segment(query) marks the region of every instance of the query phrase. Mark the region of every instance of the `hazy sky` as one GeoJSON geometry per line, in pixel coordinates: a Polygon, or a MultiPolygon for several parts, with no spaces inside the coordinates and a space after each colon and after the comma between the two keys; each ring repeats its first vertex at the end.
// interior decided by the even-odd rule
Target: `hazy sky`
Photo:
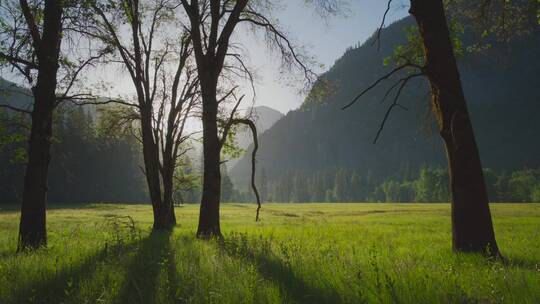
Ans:
{"type": "MultiPolygon", "coordinates": [[[[340,57],[347,48],[364,42],[378,28],[387,5],[387,0],[343,0],[348,2],[348,9],[340,16],[321,18],[312,7],[306,5],[304,0],[278,0],[273,2],[275,6],[272,17],[276,18],[280,27],[295,44],[304,46],[308,54],[314,56],[316,62],[324,65],[316,72],[323,72],[332,66],[336,59],[340,57]]],[[[280,62],[279,57],[268,53],[263,36],[254,34],[244,27],[235,33],[233,40],[240,41],[249,55],[247,59],[248,66],[257,74],[256,85],[256,105],[263,105],[271,107],[285,113],[300,106],[304,98],[303,94],[299,93],[302,83],[296,83],[292,85],[285,80],[280,80],[279,66],[280,62]]],[[[119,65],[115,67],[108,66],[97,68],[90,73],[91,82],[97,78],[103,80],[111,86],[109,93],[104,93],[108,96],[128,96],[134,93],[133,85],[126,71],[119,65]]],[[[391,8],[387,17],[386,25],[407,15],[408,5],[406,0],[394,0],[391,8]]],[[[13,79],[11,73],[1,73],[2,78],[13,79]]],[[[245,102],[241,108],[245,109],[250,107],[251,103],[245,102]]],[[[249,91],[248,85],[245,90],[249,91]]]]}
{"type": "MultiPolygon", "coordinates": [[[[348,9],[340,16],[321,18],[314,9],[306,4],[304,0],[277,0],[272,2],[276,7],[273,12],[273,17],[278,19],[279,26],[296,45],[304,46],[309,55],[313,55],[317,63],[322,64],[322,68],[316,72],[323,72],[332,66],[336,59],[340,57],[347,48],[364,42],[378,28],[387,5],[387,0],[342,0],[348,3],[348,9]]],[[[240,41],[249,54],[247,61],[250,69],[254,70],[257,76],[256,85],[256,105],[265,105],[285,113],[300,106],[304,98],[303,94],[299,93],[301,83],[290,84],[280,78],[279,68],[280,62],[279,58],[268,53],[262,35],[257,35],[250,32],[244,27],[235,33],[234,40],[240,41]]],[[[91,71],[89,79],[91,83],[97,78],[111,85],[106,96],[132,96],[134,92],[133,85],[126,71],[119,65],[115,67],[107,66],[99,67],[91,71]]],[[[394,0],[387,17],[386,25],[407,15],[408,5],[406,0],[394,0]]],[[[3,71],[0,76],[9,79],[15,80],[12,73],[3,71]]],[[[251,103],[244,103],[242,109],[250,107],[251,103]]]]}
{"type": "MultiPolygon", "coordinates": [[[[304,46],[309,55],[313,55],[317,62],[323,65],[317,72],[323,72],[332,66],[336,59],[340,57],[347,48],[364,42],[379,26],[387,4],[387,0],[344,0],[349,2],[348,8],[343,16],[321,18],[312,7],[307,6],[304,0],[282,0],[273,2],[276,6],[272,17],[277,18],[279,26],[296,45],[304,46]]],[[[280,63],[279,57],[268,53],[263,36],[254,34],[243,27],[235,33],[233,40],[241,43],[249,55],[246,61],[250,69],[254,71],[257,77],[256,82],[256,105],[265,105],[285,113],[300,106],[304,98],[303,94],[299,93],[302,83],[296,83],[292,85],[280,79],[279,67],[280,63]]],[[[134,91],[133,86],[126,71],[120,65],[116,68],[106,67],[97,70],[96,76],[113,86],[107,96],[126,95],[132,95],[134,91]]],[[[394,0],[392,7],[387,17],[386,25],[407,15],[408,6],[404,5],[409,1],[401,0],[394,0]]],[[[250,86],[246,85],[247,96],[240,109],[248,109],[251,105],[249,96],[250,86]]]]}
{"type": "MultiPolygon", "coordinates": [[[[274,12],[274,17],[278,18],[281,26],[297,44],[305,45],[310,54],[315,55],[316,61],[324,65],[324,70],[330,68],[336,59],[340,57],[348,47],[364,42],[379,26],[387,4],[387,0],[350,0],[349,9],[345,16],[327,18],[325,21],[312,9],[306,6],[303,1],[282,1],[279,11],[274,12]]],[[[264,48],[263,38],[255,40],[259,42],[249,44],[251,66],[255,68],[259,77],[257,87],[257,105],[265,105],[276,109],[284,113],[299,106],[305,97],[298,93],[298,87],[289,88],[285,82],[279,80],[279,59],[274,56],[268,55],[264,48]]],[[[407,1],[395,1],[387,17],[386,25],[407,15],[407,1]]]]}

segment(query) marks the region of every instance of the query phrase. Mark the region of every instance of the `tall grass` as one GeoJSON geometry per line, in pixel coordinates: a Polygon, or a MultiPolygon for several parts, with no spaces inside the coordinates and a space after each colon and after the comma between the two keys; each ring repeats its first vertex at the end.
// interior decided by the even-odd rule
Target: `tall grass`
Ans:
{"type": "Polygon", "coordinates": [[[177,208],[178,227],[170,232],[151,233],[151,207],[144,205],[112,205],[100,204],[71,209],[67,206],[49,211],[49,248],[30,253],[16,254],[18,212],[11,210],[0,211],[0,303],[540,303],[540,204],[498,204],[493,206],[494,222],[499,245],[508,262],[492,261],[476,255],[451,253],[449,215],[449,206],[444,204],[268,204],[263,207],[261,223],[254,223],[254,205],[223,205],[222,222],[225,239],[221,241],[201,241],[194,237],[199,206],[185,206],[177,208]]]}

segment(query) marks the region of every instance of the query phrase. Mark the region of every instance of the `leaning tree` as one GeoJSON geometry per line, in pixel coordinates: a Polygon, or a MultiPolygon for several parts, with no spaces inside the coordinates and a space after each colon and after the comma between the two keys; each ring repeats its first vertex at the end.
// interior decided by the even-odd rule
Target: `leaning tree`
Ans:
{"type": "MultiPolygon", "coordinates": [[[[58,0],[30,1],[23,0],[15,1],[8,0],[0,2],[0,67],[8,70],[8,75],[20,86],[30,86],[33,103],[25,108],[20,108],[21,105],[0,104],[0,107],[30,115],[30,127],[21,211],[18,250],[38,248],[47,245],[46,222],[46,213],[48,169],[51,156],[50,152],[52,141],[52,124],[54,111],[63,101],[76,99],[82,93],[72,94],[78,87],[81,71],[103,56],[107,51],[91,44],[76,31],[79,26],[84,26],[88,20],[88,9],[82,1],[62,1],[58,0]]],[[[18,87],[8,88],[5,93],[9,94],[13,91],[21,92],[18,87]]]]}
{"type": "MultiPolygon", "coordinates": [[[[258,1],[240,0],[236,1],[218,0],[201,1],[197,0],[181,0],[182,7],[189,20],[189,28],[193,45],[194,56],[199,76],[202,104],[203,150],[204,163],[203,188],[197,236],[206,239],[214,237],[221,237],[220,218],[221,174],[220,175],[221,152],[227,139],[231,126],[238,124],[247,124],[251,129],[255,130],[253,123],[248,119],[238,119],[236,113],[242,97],[236,98],[236,85],[231,85],[229,77],[225,76],[227,69],[234,74],[238,69],[251,76],[244,62],[244,57],[237,52],[233,40],[233,34],[240,30],[240,25],[244,24],[254,30],[262,30],[265,34],[270,46],[281,55],[283,66],[298,68],[310,80],[313,72],[304,64],[308,61],[289,40],[285,34],[278,28],[268,14],[272,6],[270,1],[258,1]],[[234,104],[228,115],[222,115],[228,110],[224,102],[232,97],[234,104]]],[[[254,186],[253,176],[252,172],[252,186],[254,186]]]]}
{"type": "MultiPolygon", "coordinates": [[[[443,0],[411,0],[409,13],[415,18],[418,25],[423,53],[420,64],[416,58],[398,57],[398,66],[369,86],[353,99],[344,109],[355,103],[360,97],[383,81],[408,68],[412,68],[416,72],[408,73],[392,85],[386,95],[391,94],[392,90],[396,91],[393,100],[386,113],[376,136],[375,141],[379,138],[385,123],[393,109],[400,106],[399,96],[408,83],[414,78],[426,76],[430,84],[432,109],[438,125],[439,131],[446,148],[452,198],[452,235],[454,250],[481,252],[498,255],[499,251],[495,239],[488,199],[480,158],[462,87],[444,7],[443,0]]],[[[376,41],[379,41],[384,20],[393,0],[389,0],[382,24],[377,33],[376,41]]]]}
{"type": "Polygon", "coordinates": [[[495,255],[499,254],[492,223],[487,192],[486,188],[479,154],[455,58],[442,0],[411,0],[410,14],[416,19],[424,48],[425,65],[421,69],[428,79],[431,87],[433,111],[437,121],[440,134],[445,144],[447,154],[451,194],[452,192],[452,230],[453,248],[458,251],[464,251],[483,252],[495,255]]]}
{"type": "MultiPolygon", "coordinates": [[[[437,122],[438,128],[446,149],[452,199],[451,209],[452,221],[452,242],[454,251],[469,252],[478,252],[493,256],[500,256],[495,237],[481,162],[466,101],[461,82],[453,45],[453,38],[449,25],[445,2],[441,0],[411,0],[409,13],[415,18],[418,28],[419,39],[413,41],[408,51],[395,53],[397,66],[364,90],[343,108],[349,107],[367,92],[383,81],[400,74],[400,78],[391,86],[385,97],[395,92],[392,103],[387,110],[374,141],[379,138],[384,125],[393,109],[402,107],[399,103],[399,96],[409,82],[418,77],[427,77],[430,86],[432,110],[437,122]],[[417,53],[414,44],[418,44],[421,54],[417,53]],[[410,70],[404,76],[399,72],[410,70]]],[[[472,17],[477,20],[487,18],[489,9],[496,1],[481,0],[473,1],[452,0],[447,2],[455,5],[460,4],[456,11],[460,17],[472,17]],[[465,1],[468,7],[463,7],[465,1]]],[[[496,14],[491,14],[490,18],[496,21],[482,22],[484,25],[489,23],[492,31],[500,24],[500,18],[510,6],[510,1],[502,1],[503,5],[495,5],[496,14]]],[[[382,22],[374,41],[380,43],[381,32],[386,16],[390,9],[392,0],[389,0],[382,22]]],[[[533,1],[524,0],[522,4],[530,6],[533,1]]],[[[484,28],[484,34],[489,32],[484,28]]],[[[532,10],[536,12],[536,5],[532,10]]]]}
{"type": "Polygon", "coordinates": [[[142,145],[144,164],[144,171],[153,208],[154,220],[153,229],[167,229],[176,224],[173,201],[175,169],[181,164],[178,160],[187,152],[186,143],[190,136],[186,130],[186,123],[193,113],[200,95],[199,78],[191,62],[192,47],[190,34],[182,31],[179,21],[174,15],[175,3],[168,0],[127,0],[119,1],[106,0],[91,2],[96,15],[95,23],[84,32],[115,49],[113,57],[105,61],[109,64],[119,63],[123,69],[127,71],[136,92],[135,97],[136,103],[122,103],[133,110],[123,117],[126,122],[136,122],[140,133],[137,137],[142,145]]]}

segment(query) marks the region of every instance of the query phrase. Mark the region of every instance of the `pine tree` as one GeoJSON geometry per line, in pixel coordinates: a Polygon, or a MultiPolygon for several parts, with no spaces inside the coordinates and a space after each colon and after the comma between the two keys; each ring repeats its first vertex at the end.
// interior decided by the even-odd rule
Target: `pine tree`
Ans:
{"type": "Polygon", "coordinates": [[[334,195],[335,199],[339,202],[342,202],[348,200],[348,191],[349,187],[348,186],[349,184],[347,178],[347,174],[345,170],[343,169],[339,169],[336,173],[335,177],[334,188],[334,195]]]}
{"type": "Polygon", "coordinates": [[[351,194],[351,199],[354,201],[360,201],[365,199],[361,197],[361,191],[362,186],[360,181],[360,177],[357,171],[355,169],[352,174],[350,182],[351,194]]]}

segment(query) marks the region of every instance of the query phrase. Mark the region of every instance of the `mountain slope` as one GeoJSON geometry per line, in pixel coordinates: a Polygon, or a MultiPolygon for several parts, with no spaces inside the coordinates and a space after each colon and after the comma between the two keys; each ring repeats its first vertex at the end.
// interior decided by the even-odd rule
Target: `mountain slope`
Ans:
{"type": "MultiPolygon", "coordinates": [[[[267,130],[271,128],[276,122],[284,116],[281,112],[266,106],[258,106],[251,109],[252,116],[255,122],[259,135],[263,133],[267,130]]],[[[238,144],[241,148],[246,149],[253,143],[251,131],[244,127],[236,136],[236,140],[238,144]]]]}
{"type": "MultiPolygon", "coordinates": [[[[140,148],[136,139],[129,135],[112,132],[100,132],[98,128],[100,113],[96,110],[107,106],[79,106],[69,103],[64,103],[56,109],[53,124],[54,141],[51,150],[52,155],[48,178],[48,201],[54,203],[82,203],[102,201],[131,202],[147,201],[146,187],[144,183],[144,176],[140,170],[141,156],[140,148]]],[[[25,166],[24,161],[24,153],[19,153],[26,150],[26,138],[28,134],[28,128],[22,127],[20,123],[12,123],[11,116],[15,112],[1,108],[0,113],[0,181],[0,205],[18,203],[21,199],[25,166]]],[[[31,109],[33,101],[30,90],[19,87],[8,81],[0,78],[0,104],[6,104],[23,109],[31,109]]],[[[26,123],[30,123],[26,115],[26,123]]]]}
{"type": "MultiPolygon", "coordinates": [[[[324,76],[336,89],[334,93],[317,101],[307,99],[300,109],[292,111],[261,136],[258,167],[264,170],[269,182],[291,172],[313,173],[341,168],[354,169],[374,178],[403,177],[417,172],[420,167],[426,165],[445,166],[444,150],[431,117],[428,96],[428,88],[425,80],[419,80],[409,86],[402,95],[400,103],[407,107],[408,111],[397,110],[393,112],[377,144],[371,144],[389,103],[379,104],[392,81],[379,86],[346,111],[341,110],[359,91],[365,88],[391,68],[382,64],[384,59],[393,53],[395,47],[406,42],[405,28],[413,23],[409,17],[391,25],[383,31],[381,48],[379,52],[371,44],[371,39],[358,48],[349,49],[324,76]]],[[[540,52],[540,36],[537,30],[531,37],[503,46],[495,46],[481,54],[468,55],[460,60],[460,70],[484,167],[502,170],[540,166],[540,143],[535,139],[540,130],[540,123],[536,122],[540,114],[540,62],[535,59],[540,52]]],[[[248,153],[231,172],[231,177],[240,188],[248,184],[250,164],[248,153]]]]}
{"type": "MultiPolygon", "coordinates": [[[[258,106],[254,107],[250,110],[251,114],[251,117],[255,123],[259,137],[267,130],[269,129],[278,121],[284,116],[284,114],[272,108],[265,106],[258,106]]],[[[243,125],[235,136],[236,141],[240,149],[248,149],[253,142],[253,137],[250,129],[243,125]]],[[[233,168],[239,162],[241,158],[239,157],[237,158],[228,160],[227,164],[227,168],[233,168]]]]}
{"type": "Polygon", "coordinates": [[[27,89],[19,87],[15,84],[0,77],[0,104],[8,105],[14,107],[26,110],[30,110],[32,107],[33,98],[31,96],[31,91],[27,89]]]}

